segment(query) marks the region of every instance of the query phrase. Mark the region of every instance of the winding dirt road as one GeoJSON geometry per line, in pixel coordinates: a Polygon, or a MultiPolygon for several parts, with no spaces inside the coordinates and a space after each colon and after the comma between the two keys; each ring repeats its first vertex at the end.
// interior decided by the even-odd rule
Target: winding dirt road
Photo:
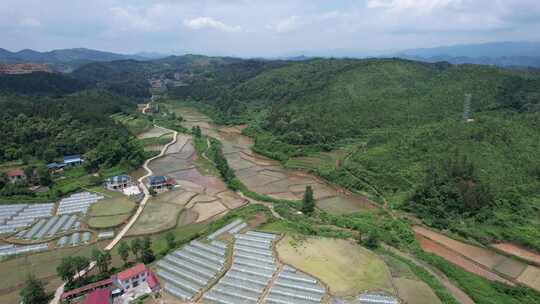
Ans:
{"type": "MultiPolygon", "coordinates": [[[[174,133],[173,139],[166,145],[162,149],[159,155],[158,155],[146,160],[143,167],[147,173],[143,176],[138,179],[139,185],[143,191],[144,196],[142,200],[139,204],[138,208],[134,215],[131,217],[129,221],[116,236],[104,249],[108,251],[112,250],[121,240],[137,220],[142,213],[147,202],[150,197],[150,193],[144,182],[144,178],[145,179],[153,174],[153,171],[148,166],[150,162],[156,159],[163,157],[170,146],[176,143],[178,135],[178,132],[171,130],[170,131],[174,133]]],[[[65,284],[63,284],[56,289],[54,297],[50,303],[51,304],[59,304],[60,302],[61,296],[64,290],[65,284]]],[[[80,277],[84,275],[90,271],[96,266],[96,262],[92,261],[87,268],[76,274],[74,278],[80,277]]],[[[156,128],[160,126],[155,125],[156,128]]]]}

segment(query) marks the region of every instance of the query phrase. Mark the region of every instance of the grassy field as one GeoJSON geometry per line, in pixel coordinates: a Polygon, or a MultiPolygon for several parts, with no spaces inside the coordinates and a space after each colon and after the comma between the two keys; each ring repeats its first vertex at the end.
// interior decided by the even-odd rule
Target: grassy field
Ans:
{"type": "Polygon", "coordinates": [[[113,120],[124,125],[131,133],[136,135],[144,132],[152,128],[152,124],[150,120],[149,120],[144,117],[133,115],[128,115],[119,113],[111,116],[113,120]]]}
{"type": "Polygon", "coordinates": [[[350,241],[326,238],[316,238],[296,239],[291,236],[287,236],[278,243],[277,249],[280,260],[312,275],[318,278],[326,284],[333,295],[343,297],[354,296],[364,291],[381,291],[394,294],[395,290],[392,286],[391,275],[389,269],[379,257],[370,251],[350,241]]]}
{"type": "Polygon", "coordinates": [[[103,229],[116,227],[121,225],[127,221],[131,215],[130,213],[126,213],[128,214],[123,214],[108,216],[91,217],[88,221],[88,224],[90,228],[99,229],[103,229]]]}
{"type": "Polygon", "coordinates": [[[91,206],[89,213],[90,217],[110,216],[113,215],[129,214],[136,207],[136,203],[132,201],[127,197],[123,195],[117,197],[111,198],[106,198],[97,202],[91,206]]]}
{"type": "Polygon", "coordinates": [[[101,229],[110,228],[118,226],[125,222],[131,215],[137,204],[129,199],[129,198],[118,192],[110,191],[96,187],[96,192],[102,193],[106,198],[92,205],[89,211],[88,225],[92,228],[101,229]]]}
{"type": "Polygon", "coordinates": [[[178,216],[183,207],[179,205],[166,203],[161,202],[153,198],[145,207],[141,215],[137,221],[133,226],[128,233],[130,235],[137,235],[155,233],[173,228],[176,226],[178,216]]]}

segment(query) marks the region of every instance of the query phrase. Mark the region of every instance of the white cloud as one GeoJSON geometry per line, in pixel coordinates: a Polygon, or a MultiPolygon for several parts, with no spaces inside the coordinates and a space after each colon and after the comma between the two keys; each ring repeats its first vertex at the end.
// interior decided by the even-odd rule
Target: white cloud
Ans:
{"type": "Polygon", "coordinates": [[[37,27],[41,26],[41,24],[40,20],[33,18],[24,18],[19,21],[20,25],[27,27],[37,27]]]}
{"type": "Polygon", "coordinates": [[[454,5],[458,5],[462,3],[462,0],[367,0],[367,8],[380,8],[398,10],[408,10],[406,9],[414,10],[420,12],[430,12],[436,9],[443,8],[454,5]]]}
{"type": "Polygon", "coordinates": [[[184,25],[189,28],[196,30],[203,29],[213,29],[226,32],[238,32],[243,29],[239,26],[228,25],[220,21],[210,17],[195,17],[197,18],[188,19],[184,20],[184,25]]]}
{"type": "Polygon", "coordinates": [[[287,17],[267,27],[279,33],[284,33],[291,32],[296,30],[302,25],[298,16],[291,16],[287,17]]]}

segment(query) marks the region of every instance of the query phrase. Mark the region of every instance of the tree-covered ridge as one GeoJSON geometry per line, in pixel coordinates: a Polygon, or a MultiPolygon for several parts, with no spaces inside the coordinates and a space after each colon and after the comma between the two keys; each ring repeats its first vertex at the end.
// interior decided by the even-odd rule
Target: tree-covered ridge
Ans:
{"type": "MultiPolygon", "coordinates": [[[[314,59],[310,61],[294,62],[266,71],[238,85],[232,86],[217,97],[207,96],[190,97],[210,107],[221,122],[247,122],[251,125],[245,132],[255,138],[254,150],[292,164],[297,156],[318,156],[318,152],[342,148],[345,155],[337,163],[332,160],[307,167],[330,180],[354,190],[371,193],[392,205],[418,214],[428,224],[450,229],[486,242],[497,240],[512,240],[531,247],[540,248],[539,214],[540,210],[540,131],[540,74],[536,71],[514,71],[489,66],[437,64],[421,63],[397,59],[341,60],[314,59]],[[448,170],[448,163],[457,163],[456,154],[467,159],[466,164],[472,168],[468,174],[455,174],[448,170]],[[472,94],[471,116],[475,121],[466,123],[463,118],[465,94],[472,94]]],[[[184,92],[189,92],[189,87],[183,87],[184,92]]]]}
{"type": "MultiPolygon", "coordinates": [[[[0,95],[0,106],[3,110],[0,116],[0,162],[13,160],[35,158],[45,161],[51,161],[60,156],[72,154],[84,154],[101,145],[113,148],[117,144],[123,147],[125,154],[113,156],[102,162],[108,165],[116,165],[124,159],[129,160],[130,165],[137,165],[143,160],[142,148],[134,146],[129,143],[129,134],[125,128],[117,124],[110,118],[111,114],[126,110],[133,110],[135,102],[114,93],[102,90],[84,90],[72,94],[54,95],[41,95],[37,96],[8,94],[0,95]]],[[[20,78],[22,82],[35,76],[30,74],[20,78]]],[[[76,85],[67,91],[78,89],[76,85]]]]}
{"type": "Polygon", "coordinates": [[[7,94],[24,94],[39,95],[60,94],[73,93],[84,89],[88,87],[88,83],[62,74],[56,74],[44,72],[35,72],[30,74],[20,75],[0,75],[0,93],[7,94]]]}

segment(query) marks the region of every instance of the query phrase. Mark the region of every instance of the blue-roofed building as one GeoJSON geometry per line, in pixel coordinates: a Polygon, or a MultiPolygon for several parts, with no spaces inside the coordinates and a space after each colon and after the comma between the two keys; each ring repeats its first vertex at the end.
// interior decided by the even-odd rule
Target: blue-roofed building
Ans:
{"type": "Polygon", "coordinates": [[[54,171],[63,169],[65,166],[66,165],[62,163],[52,162],[54,163],[49,163],[47,166],[47,167],[49,170],[53,170],[54,171]]]}
{"type": "Polygon", "coordinates": [[[76,166],[81,165],[84,161],[81,157],[80,155],[71,155],[67,156],[64,156],[64,160],[63,162],[65,166],[76,166]]]}
{"type": "Polygon", "coordinates": [[[166,188],[174,184],[174,180],[170,179],[165,176],[150,176],[149,178],[149,182],[148,184],[150,188],[154,190],[158,190],[166,188]]]}

